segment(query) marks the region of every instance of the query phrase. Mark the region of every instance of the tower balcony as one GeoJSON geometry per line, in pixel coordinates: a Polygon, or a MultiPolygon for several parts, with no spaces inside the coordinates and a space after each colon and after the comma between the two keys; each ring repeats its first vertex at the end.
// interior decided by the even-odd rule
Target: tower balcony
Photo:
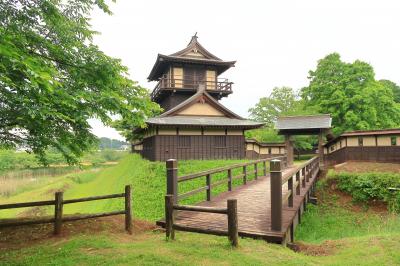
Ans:
{"type": "Polygon", "coordinates": [[[168,77],[164,76],[158,82],[151,94],[151,98],[153,101],[157,101],[165,95],[176,92],[185,92],[187,93],[196,92],[201,85],[205,86],[207,92],[212,95],[217,96],[217,98],[221,98],[226,96],[232,93],[232,85],[234,83],[227,80],[228,79],[209,80],[197,80],[193,79],[173,78],[168,77]]]}

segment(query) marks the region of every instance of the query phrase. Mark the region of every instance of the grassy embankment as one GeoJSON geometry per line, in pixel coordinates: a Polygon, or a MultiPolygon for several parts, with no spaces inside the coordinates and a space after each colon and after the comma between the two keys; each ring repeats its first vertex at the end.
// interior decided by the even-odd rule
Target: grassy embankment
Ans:
{"type": "MultiPolygon", "coordinates": [[[[63,190],[65,199],[84,197],[88,196],[118,193],[122,192],[126,184],[131,184],[133,187],[133,201],[134,215],[139,218],[154,221],[162,216],[164,211],[163,206],[163,197],[166,191],[165,176],[165,162],[150,162],[146,160],[142,160],[138,155],[130,154],[123,158],[118,165],[112,166],[96,171],[88,171],[80,173],[72,173],[65,176],[56,177],[41,186],[26,190],[10,197],[0,197],[0,203],[19,202],[50,199],[54,196],[54,192],[58,190],[63,190]]],[[[123,201],[120,199],[111,199],[109,200],[95,201],[66,205],[64,210],[66,214],[79,213],[88,213],[117,210],[123,208],[123,201]]],[[[215,160],[211,161],[183,161],[179,162],[179,172],[181,175],[233,164],[245,161],[235,160],[215,160]]],[[[184,192],[205,185],[205,178],[201,178],[179,185],[180,192],[184,192]]],[[[11,217],[28,210],[20,209],[6,210],[0,212],[0,218],[11,217]]],[[[194,196],[182,203],[189,203],[205,199],[205,192],[194,196]]],[[[227,186],[221,185],[212,190],[214,194],[218,193],[222,191],[226,191],[227,186]]],[[[213,180],[216,181],[226,177],[226,172],[219,174],[213,175],[213,180]]],[[[40,213],[52,213],[52,207],[40,207],[40,213]]],[[[242,169],[240,168],[233,171],[233,175],[241,173],[242,169]]],[[[240,183],[240,180],[235,180],[236,185],[240,183]]],[[[249,166],[248,171],[254,169],[249,166]]]]}
{"type": "MultiPolygon", "coordinates": [[[[220,237],[178,232],[176,241],[166,243],[161,232],[147,232],[131,236],[122,233],[99,232],[95,234],[79,234],[63,239],[53,239],[30,248],[24,248],[14,251],[8,251],[0,255],[0,261],[8,265],[41,265],[45,264],[62,265],[119,265],[123,264],[150,265],[168,264],[173,265],[203,265],[208,264],[241,265],[245,264],[256,265],[266,264],[279,265],[395,265],[400,264],[400,216],[387,214],[384,210],[365,209],[353,204],[349,198],[343,199],[341,192],[327,190],[326,184],[319,185],[322,202],[317,206],[310,206],[296,232],[295,240],[304,242],[308,253],[314,254],[314,256],[297,253],[277,245],[267,244],[263,241],[241,239],[239,249],[231,250],[225,237],[220,237]]],[[[162,215],[163,208],[161,199],[165,191],[164,163],[151,163],[140,159],[134,155],[130,155],[121,161],[119,165],[104,169],[94,175],[79,175],[64,177],[47,187],[16,195],[14,199],[42,194],[41,193],[68,185],[66,189],[66,198],[89,195],[119,192],[127,182],[134,185],[134,208],[135,216],[152,221],[162,215]]],[[[208,168],[233,163],[224,161],[182,162],[180,166],[182,173],[194,172],[208,168]]],[[[100,202],[68,210],[72,212],[82,210],[93,211],[113,209],[123,203],[100,202]]]]}

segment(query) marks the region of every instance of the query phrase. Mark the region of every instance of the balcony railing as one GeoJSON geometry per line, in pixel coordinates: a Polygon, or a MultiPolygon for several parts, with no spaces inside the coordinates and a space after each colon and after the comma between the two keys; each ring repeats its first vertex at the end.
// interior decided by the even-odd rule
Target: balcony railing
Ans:
{"type": "Polygon", "coordinates": [[[204,85],[208,92],[215,92],[223,94],[228,94],[232,92],[232,86],[233,82],[230,82],[226,79],[214,81],[187,79],[162,77],[158,82],[156,86],[151,94],[151,100],[157,98],[161,91],[166,90],[198,90],[199,86],[204,85]]]}

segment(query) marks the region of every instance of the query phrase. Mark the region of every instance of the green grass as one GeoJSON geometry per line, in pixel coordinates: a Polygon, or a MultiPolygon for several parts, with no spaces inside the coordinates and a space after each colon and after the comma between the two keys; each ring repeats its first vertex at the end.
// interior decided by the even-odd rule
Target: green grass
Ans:
{"type": "Polygon", "coordinates": [[[0,255],[0,265],[7,265],[395,265],[400,263],[400,235],[350,238],[341,240],[333,243],[331,252],[326,256],[308,256],[300,253],[296,253],[279,245],[267,244],[262,240],[240,239],[239,248],[233,249],[229,246],[226,238],[206,235],[178,232],[175,241],[166,242],[162,233],[146,233],[145,235],[128,237],[102,234],[91,236],[77,236],[62,240],[54,240],[34,247],[5,252],[0,255]]]}
{"type": "Polygon", "coordinates": [[[354,212],[344,209],[340,206],[332,206],[323,204],[318,206],[309,205],[306,213],[302,218],[302,223],[296,230],[294,239],[312,243],[320,243],[326,240],[338,239],[352,237],[366,236],[381,235],[400,234],[400,217],[397,215],[392,215],[380,214],[369,212],[354,212]]]}
{"type": "MultiPolygon", "coordinates": [[[[125,184],[131,184],[133,187],[133,203],[134,215],[139,218],[153,221],[163,216],[164,208],[164,197],[166,190],[166,171],[164,162],[152,162],[141,159],[137,154],[130,154],[123,158],[117,165],[108,167],[96,172],[90,171],[82,173],[75,173],[53,179],[45,185],[10,197],[0,197],[0,203],[33,201],[34,200],[46,200],[54,197],[54,192],[58,190],[64,190],[64,199],[67,199],[98,195],[117,193],[123,192],[125,184]]],[[[90,213],[123,209],[123,199],[108,199],[110,200],[93,201],[66,205],[63,212],[67,214],[80,213],[90,213]]],[[[188,174],[241,162],[245,162],[242,160],[215,160],[211,161],[179,161],[179,175],[188,174]]],[[[205,177],[183,183],[179,185],[180,194],[199,187],[205,185],[205,177]]],[[[0,212],[0,218],[13,217],[25,209],[13,209],[11,210],[5,210],[0,212]]],[[[197,195],[181,202],[186,204],[204,200],[205,196],[205,192],[197,195]]],[[[227,190],[227,185],[221,185],[213,189],[213,195],[227,190]]],[[[224,173],[213,175],[213,182],[226,178],[226,171],[224,173]]],[[[242,168],[234,170],[232,174],[236,175],[242,172],[242,168]]],[[[52,212],[52,207],[44,207],[48,213],[52,212]]],[[[240,185],[242,180],[235,180],[234,185],[240,185]]],[[[254,167],[248,167],[248,171],[254,170],[254,167]]]]}

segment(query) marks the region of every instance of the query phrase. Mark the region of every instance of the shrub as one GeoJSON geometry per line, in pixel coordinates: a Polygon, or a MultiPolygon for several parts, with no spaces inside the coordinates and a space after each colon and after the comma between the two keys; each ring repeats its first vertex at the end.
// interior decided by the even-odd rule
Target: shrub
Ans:
{"type": "Polygon", "coordinates": [[[352,195],[353,199],[358,202],[362,202],[366,203],[370,200],[381,200],[387,203],[390,210],[393,211],[400,212],[400,192],[394,192],[389,190],[390,187],[400,188],[400,174],[390,173],[367,173],[329,172],[328,177],[330,179],[336,180],[339,189],[352,195]]]}

